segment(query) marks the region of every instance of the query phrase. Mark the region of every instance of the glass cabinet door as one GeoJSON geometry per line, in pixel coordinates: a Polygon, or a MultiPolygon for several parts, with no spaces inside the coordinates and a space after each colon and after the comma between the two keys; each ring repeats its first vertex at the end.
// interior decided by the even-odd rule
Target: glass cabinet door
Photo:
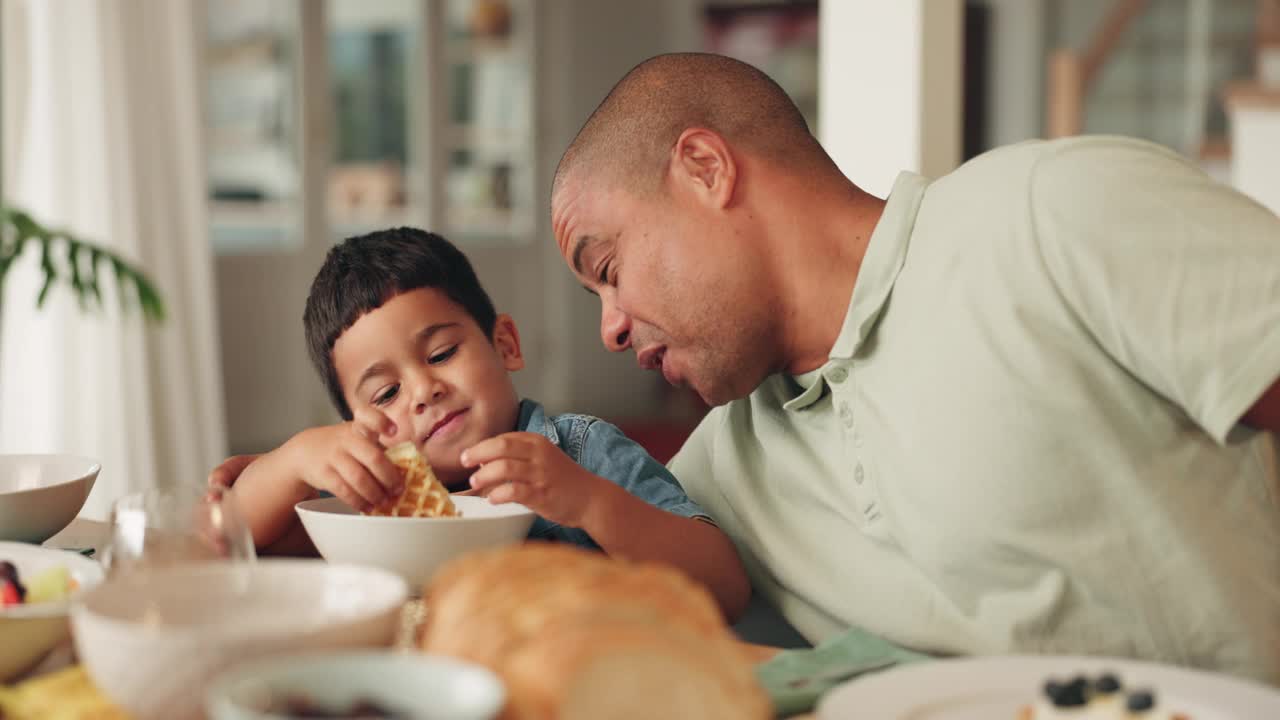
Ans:
{"type": "Polygon", "coordinates": [[[301,242],[300,87],[300,13],[297,1],[223,0],[207,3],[205,120],[212,244],[217,252],[288,250],[301,242]]]}
{"type": "Polygon", "coordinates": [[[308,232],[339,238],[407,223],[440,232],[461,245],[526,244],[535,229],[533,121],[534,2],[524,0],[209,0],[207,33],[209,176],[213,243],[218,254],[288,253],[300,247],[304,215],[311,219],[308,232]],[[304,172],[323,174],[324,182],[304,182],[304,172]],[[324,75],[319,84],[304,81],[324,75]],[[311,132],[302,148],[304,129],[311,132]]]}
{"type": "Polygon", "coordinates": [[[416,64],[423,20],[420,0],[328,0],[325,25],[330,88],[332,156],[329,164],[326,202],[330,228],[337,238],[391,226],[423,224],[426,214],[422,184],[412,181],[416,161],[414,125],[418,120],[411,103],[413,92],[425,92],[416,64]]]}
{"type": "Polygon", "coordinates": [[[444,48],[436,55],[444,65],[441,91],[448,110],[435,116],[442,119],[436,151],[442,154],[439,166],[443,174],[442,211],[443,230],[460,242],[523,242],[533,233],[533,119],[532,96],[533,70],[533,3],[510,0],[447,0],[441,18],[442,30],[436,34],[444,48]]]}

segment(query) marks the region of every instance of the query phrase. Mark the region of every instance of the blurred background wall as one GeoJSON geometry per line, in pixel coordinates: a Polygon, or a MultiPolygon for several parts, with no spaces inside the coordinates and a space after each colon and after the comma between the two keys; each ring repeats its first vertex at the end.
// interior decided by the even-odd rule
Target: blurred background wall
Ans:
{"type": "MultiPolygon", "coordinates": [[[[271,448],[306,426],[336,419],[302,347],[301,315],[307,287],[326,250],[343,237],[393,225],[416,225],[443,233],[468,251],[498,307],[516,317],[530,362],[516,378],[520,391],[558,410],[589,412],[617,421],[661,457],[669,455],[705,410],[691,397],[636,369],[634,357],[607,354],[598,340],[599,307],[564,270],[549,231],[548,184],[559,154],[600,99],[625,71],[648,56],[668,51],[703,50],[730,54],[760,66],[789,91],[840,166],[871,191],[885,192],[899,168],[941,174],[985,149],[1031,138],[1086,132],[1125,133],[1164,143],[1263,200],[1280,185],[1277,0],[837,0],[777,2],[674,0],[174,0],[189,5],[196,20],[187,46],[199,70],[198,111],[203,119],[202,160],[184,170],[207,189],[207,214],[190,236],[208,237],[217,359],[228,451],[247,452],[271,448]]],[[[20,24],[4,22],[5,95],[29,91],[31,77],[8,50],[22,42],[20,24]]],[[[163,288],[184,282],[153,264],[163,288]]],[[[167,0],[93,0],[139,7],[167,0]]]]}

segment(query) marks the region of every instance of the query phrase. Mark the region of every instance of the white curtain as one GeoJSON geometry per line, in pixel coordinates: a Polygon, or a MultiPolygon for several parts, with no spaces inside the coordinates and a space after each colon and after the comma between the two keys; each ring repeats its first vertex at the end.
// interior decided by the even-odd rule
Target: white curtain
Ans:
{"type": "Polygon", "coordinates": [[[169,315],[162,325],[148,326],[137,310],[122,314],[113,291],[114,277],[103,283],[107,311],[84,313],[66,286],[55,286],[43,311],[34,309],[39,288],[38,253],[28,249],[6,280],[0,320],[0,452],[67,452],[99,459],[103,469],[82,516],[104,518],[115,498],[132,490],[202,481],[209,468],[226,454],[211,249],[208,242],[201,112],[200,31],[202,3],[191,0],[4,0],[3,191],[5,202],[30,212],[37,220],[98,242],[136,261],[156,281],[169,315]]]}

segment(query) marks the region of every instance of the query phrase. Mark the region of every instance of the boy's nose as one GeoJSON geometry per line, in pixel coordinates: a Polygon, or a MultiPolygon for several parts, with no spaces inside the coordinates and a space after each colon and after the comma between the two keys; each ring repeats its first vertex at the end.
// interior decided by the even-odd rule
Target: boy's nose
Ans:
{"type": "Polygon", "coordinates": [[[412,410],[415,415],[420,415],[426,412],[429,407],[440,399],[444,394],[444,385],[432,379],[426,379],[416,387],[413,399],[412,410]]]}

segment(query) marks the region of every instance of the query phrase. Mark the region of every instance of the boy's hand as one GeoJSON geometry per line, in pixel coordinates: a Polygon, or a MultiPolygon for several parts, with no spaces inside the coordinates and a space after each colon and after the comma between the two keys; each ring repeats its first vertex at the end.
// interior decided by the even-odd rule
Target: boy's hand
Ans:
{"type": "Polygon", "coordinates": [[[379,437],[395,435],[395,427],[387,417],[371,409],[357,412],[355,421],[335,425],[308,429],[296,435],[280,449],[291,457],[291,464],[298,478],[311,487],[331,493],[350,506],[362,512],[366,511],[403,491],[403,478],[401,472],[386,456],[379,437]]]}
{"type": "Polygon", "coordinates": [[[519,502],[550,521],[569,527],[580,527],[587,510],[605,486],[614,487],[611,483],[585,470],[545,437],[536,433],[512,432],[482,441],[462,453],[461,460],[465,467],[481,467],[470,478],[471,487],[494,503],[519,502]]]}
{"type": "Polygon", "coordinates": [[[236,455],[225,460],[212,470],[207,479],[207,485],[211,491],[230,489],[246,468],[260,457],[259,453],[250,455],[236,455]]]}

